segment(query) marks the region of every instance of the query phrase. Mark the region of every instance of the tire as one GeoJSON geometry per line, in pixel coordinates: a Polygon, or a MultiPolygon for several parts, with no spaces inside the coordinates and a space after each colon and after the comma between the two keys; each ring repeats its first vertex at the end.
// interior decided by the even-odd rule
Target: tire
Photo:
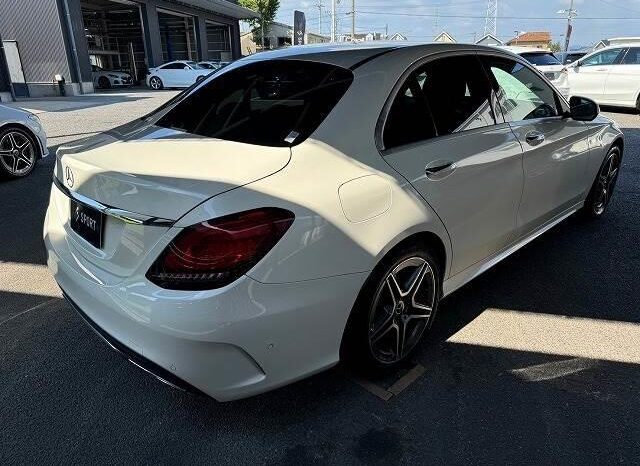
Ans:
{"type": "Polygon", "coordinates": [[[98,87],[101,89],[109,89],[111,88],[111,84],[110,80],[106,77],[103,76],[98,79],[98,87]]]}
{"type": "Polygon", "coordinates": [[[586,199],[584,206],[581,210],[583,217],[594,219],[601,218],[605,213],[614,191],[615,186],[617,181],[621,164],[622,156],[621,150],[618,146],[614,146],[609,151],[602,164],[586,199]]]}
{"type": "Polygon", "coordinates": [[[640,113],[640,95],[639,95],[636,101],[636,103],[635,107],[637,112],[640,113]]]}
{"type": "Polygon", "coordinates": [[[160,90],[164,88],[163,82],[160,78],[156,76],[152,76],[149,81],[149,85],[151,89],[156,90],[160,90]]]}
{"type": "Polygon", "coordinates": [[[37,140],[28,130],[13,126],[4,128],[0,130],[0,177],[7,179],[12,179],[27,177],[33,170],[39,157],[40,152],[37,140]]]}
{"type": "Polygon", "coordinates": [[[205,76],[198,76],[196,79],[196,83],[198,83],[202,82],[205,78],[205,76]]]}
{"type": "Polygon", "coordinates": [[[341,358],[353,367],[366,372],[376,372],[398,368],[409,358],[433,323],[441,295],[441,274],[438,263],[430,252],[416,245],[410,245],[387,255],[374,270],[360,292],[346,328],[341,349],[341,358]]]}

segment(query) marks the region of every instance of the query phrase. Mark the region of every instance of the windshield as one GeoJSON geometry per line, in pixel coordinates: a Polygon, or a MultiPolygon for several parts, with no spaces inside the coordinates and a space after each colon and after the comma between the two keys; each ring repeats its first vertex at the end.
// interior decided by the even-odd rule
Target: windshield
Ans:
{"type": "Polygon", "coordinates": [[[521,56],[531,63],[538,66],[553,65],[561,65],[561,62],[551,53],[523,53],[521,56]]]}
{"type": "Polygon", "coordinates": [[[343,96],[353,80],[352,71],[329,64],[292,60],[269,60],[251,63],[213,76],[203,85],[185,97],[157,121],[156,125],[203,136],[260,145],[281,147],[299,144],[317,128],[343,96]]]}

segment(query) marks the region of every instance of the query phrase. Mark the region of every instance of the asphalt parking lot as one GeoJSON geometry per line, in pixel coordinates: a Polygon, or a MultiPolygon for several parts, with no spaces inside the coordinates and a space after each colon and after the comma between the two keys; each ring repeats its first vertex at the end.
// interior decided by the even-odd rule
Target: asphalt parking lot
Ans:
{"type": "MultiPolygon", "coordinates": [[[[599,223],[570,218],[445,300],[430,336],[406,369],[377,380],[364,380],[340,366],[298,383],[254,398],[224,404],[185,394],[160,383],[106,347],[63,300],[46,267],[41,232],[51,181],[53,156],[43,161],[29,178],[0,184],[0,464],[465,464],[576,465],[640,464],[640,143],[640,115],[610,112],[627,134],[621,175],[608,213],[599,223]]],[[[19,105],[38,111],[53,147],[107,129],[147,113],[175,93],[140,93],[61,100],[24,102],[19,105]]]]}

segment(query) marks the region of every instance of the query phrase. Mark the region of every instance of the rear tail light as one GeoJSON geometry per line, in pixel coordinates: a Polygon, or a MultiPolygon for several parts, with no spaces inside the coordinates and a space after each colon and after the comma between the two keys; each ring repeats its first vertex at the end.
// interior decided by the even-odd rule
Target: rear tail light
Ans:
{"type": "Polygon", "coordinates": [[[146,276],[150,281],[163,288],[185,290],[199,290],[219,288],[232,282],[245,273],[267,254],[282,237],[293,222],[295,215],[287,210],[276,208],[260,208],[218,218],[186,228],[173,239],[149,270],[146,276]]]}

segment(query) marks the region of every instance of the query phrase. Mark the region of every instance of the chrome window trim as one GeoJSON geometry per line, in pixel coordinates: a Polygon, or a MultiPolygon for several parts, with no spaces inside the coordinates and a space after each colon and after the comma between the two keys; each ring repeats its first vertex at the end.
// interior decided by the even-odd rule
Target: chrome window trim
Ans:
{"type": "Polygon", "coordinates": [[[66,196],[80,203],[88,206],[104,214],[118,219],[128,224],[169,227],[174,226],[175,220],[160,218],[116,208],[105,205],[76,192],[72,191],[65,187],[61,181],[54,175],[53,180],[54,185],[66,196]]]}

